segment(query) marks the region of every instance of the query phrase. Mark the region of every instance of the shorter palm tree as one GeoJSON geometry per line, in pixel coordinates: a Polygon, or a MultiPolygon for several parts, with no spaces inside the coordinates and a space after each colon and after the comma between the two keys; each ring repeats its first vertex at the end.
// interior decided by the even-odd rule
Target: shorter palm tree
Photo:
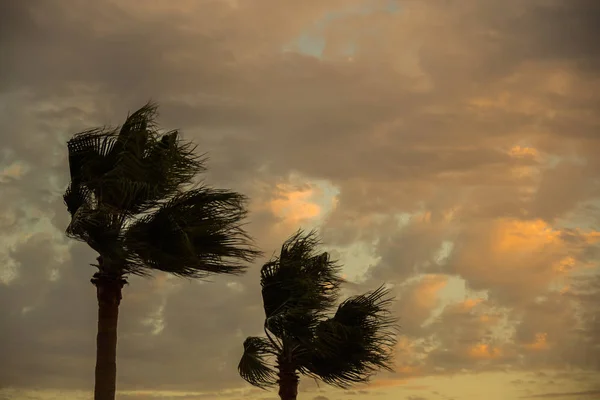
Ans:
{"type": "Polygon", "coordinates": [[[279,256],[266,263],[261,270],[261,282],[263,302],[266,318],[264,324],[265,337],[248,337],[244,342],[244,352],[238,367],[241,377],[253,385],[265,389],[278,384],[280,399],[285,400],[296,400],[300,374],[319,379],[330,385],[346,388],[356,383],[365,382],[380,369],[391,370],[392,353],[396,342],[396,321],[389,312],[390,302],[389,291],[381,287],[373,291],[346,299],[337,307],[337,311],[330,316],[337,302],[340,286],[343,281],[339,276],[339,267],[326,252],[316,252],[319,242],[314,232],[304,233],[300,230],[288,239],[283,245],[279,256]]]}

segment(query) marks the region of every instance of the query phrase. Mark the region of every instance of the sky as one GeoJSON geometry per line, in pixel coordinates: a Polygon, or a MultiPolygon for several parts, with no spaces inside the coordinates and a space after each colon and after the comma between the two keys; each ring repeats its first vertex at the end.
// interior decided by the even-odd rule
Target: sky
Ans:
{"type": "MultiPolygon", "coordinates": [[[[205,180],[212,185],[237,190],[249,196],[249,231],[268,258],[297,228],[318,229],[325,248],[344,263],[345,295],[359,293],[387,283],[396,297],[393,307],[402,327],[395,353],[395,373],[379,373],[371,383],[343,391],[302,378],[299,398],[317,400],[407,400],[534,399],[587,400],[600,398],[600,198],[600,47],[600,3],[595,0],[176,0],[0,0],[0,265],[0,400],[90,399],[93,380],[97,304],[91,279],[95,254],[83,244],[64,238],[68,217],[61,196],[67,184],[66,140],[75,132],[94,126],[117,125],[151,98],[160,104],[160,125],[165,129],[178,129],[210,156],[205,180]]],[[[276,392],[251,388],[235,371],[245,336],[261,334],[263,317],[258,276],[262,258],[241,277],[214,277],[205,282],[172,279],[158,273],[153,279],[131,278],[121,305],[118,352],[118,399],[126,400],[276,399],[276,392]]]]}

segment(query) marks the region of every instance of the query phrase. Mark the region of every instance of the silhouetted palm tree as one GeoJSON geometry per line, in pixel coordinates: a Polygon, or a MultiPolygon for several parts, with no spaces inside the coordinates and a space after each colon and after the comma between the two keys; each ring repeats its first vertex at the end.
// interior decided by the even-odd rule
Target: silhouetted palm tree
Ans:
{"type": "Polygon", "coordinates": [[[238,367],[239,374],[252,385],[262,388],[279,385],[279,395],[282,400],[296,400],[299,377],[298,373],[322,380],[328,384],[344,388],[356,383],[367,381],[379,369],[391,370],[391,359],[396,340],[396,322],[388,310],[391,300],[383,286],[372,292],[350,298],[341,303],[332,317],[327,317],[334,309],[342,280],[339,276],[339,268],[326,252],[320,253],[316,251],[319,243],[314,232],[306,234],[299,230],[283,244],[280,255],[264,265],[261,270],[262,297],[266,316],[264,327],[266,338],[248,337],[244,343],[244,352],[238,367]]]}
{"type": "Polygon", "coordinates": [[[202,185],[191,185],[195,176],[205,170],[204,159],[194,153],[195,147],[191,143],[182,141],[177,131],[160,134],[155,123],[158,107],[151,102],[126,118],[124,125],[117,129],[99,128],[77,133],[68,142],[69,161],[71,182],[63,198],[72,218],[66,232],[69,237],[85,242],[99,254],[95,266],[98,270],[91,281],[97,287],[98,314],[97,353],[94,396],[96,400],[111,400],[115,398],[116,380],[116,355],[118,311],[122,288],[129,274],[147,276],[158,270],[182,277],[197,278],[212,274],[235,274],[244,272],[246,262],[253,260],[260,253],[253,248],[251,239],[241,226],[246,214],[244,196],[232,191],[215,189],[202,185]]]}

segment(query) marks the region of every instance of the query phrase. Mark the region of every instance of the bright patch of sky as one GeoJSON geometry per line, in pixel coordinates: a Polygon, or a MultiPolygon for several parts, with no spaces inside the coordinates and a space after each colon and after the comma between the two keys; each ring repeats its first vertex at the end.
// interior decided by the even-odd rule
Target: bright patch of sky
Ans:
{"type": "Polygon", "coordinates": [[[451,254],[453,250],[454,246],[454,243],[450,241],[443,241],[438,251],[437,252],[434,256],[434,260],[438,265],[442,265],[448,258],[451,254]]]}
{"type": "MultiPolygon", "coordinates": [[[[323,52],[327,44],[324,33],[325,29],[331,24],[348,17],[366,15],[379,12],[398,13],[400,9],[398,0],[388,0],[374,4],[365,4],[357,6],[344,8],[337,11],[327,13],[320,19],[310,26],[306,28],[304,32],[283,48],[283,51],[291,51],[309,55],[319,58],[323,56],[323,52]]],[[[352,57],[356,52],[356,44],[349,38],[347,43],[343,44],[340,56],[352,57]]]]}
{"type": "Polygon", "coordinates": [[[345,279],[351,282],[359,282],[363,280],[368,269],[372,266],[378,263],[380,258],[373,253],[373,245],[362,242],[360,242],[347,247],[328,247],[334,257],[338,259],[343,268],[342,272],[345,279]]]}
{"type": "Polygon", "coordinates": [[[142,320],[142,325],[150,327],[151,331],[151,335],[158,335],[164,330],[165,326],[164,315],[164,311],[165,305],[163,304],[146,318],[142,320]]]}
{"type": "Polygon", "coordinates": [[[336,200],[340,193],[339,189],[326,180],[313,180],[311,182],[317,190],[320,196],[315,196],[314,203],[318,205],[321,209],[321,215],[324,216],[328,215],[335,207],[336,203],[336,200]]]}
{"type": "Polygon", "coordinates": [[[439,302],[438,306],[432,310],[430,317],[425,323],[426,324],[433,322],[436,318],[440,316],[446,306],[450,304],[454,304],[469,300],[476,300],[480,299],[484,300],[488,297],[486,291],[475,292],[468,290],[465,280],[458,276],[448,276],[445,287],[441,288],[437,295],[439,302]]]}

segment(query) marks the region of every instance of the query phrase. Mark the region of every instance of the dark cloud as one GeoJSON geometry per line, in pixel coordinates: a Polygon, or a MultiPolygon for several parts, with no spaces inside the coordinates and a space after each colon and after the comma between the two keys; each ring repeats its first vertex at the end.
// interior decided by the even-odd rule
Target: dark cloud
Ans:
{"type": "Polygon", "coordinates": [[[530,40],[521,43],[522,51],[530,57],[535,59],[566,60],[574,63],[580,68],[593,74],[597,74],[600,60],[600,52],[595,44],[594,38],[600,34],[599,21],[600,23],[600,5],[594,0],[563,0],[555,2],[539,2],[538,6],[527,10],[525,14],[515,19],[512,25],[515,39],[519,37],[526,37],[530,40]],[[523,35],[524,31],[530,35],[523,35]],[[533,20],[535,25],[530,25],[533,20]]]}

